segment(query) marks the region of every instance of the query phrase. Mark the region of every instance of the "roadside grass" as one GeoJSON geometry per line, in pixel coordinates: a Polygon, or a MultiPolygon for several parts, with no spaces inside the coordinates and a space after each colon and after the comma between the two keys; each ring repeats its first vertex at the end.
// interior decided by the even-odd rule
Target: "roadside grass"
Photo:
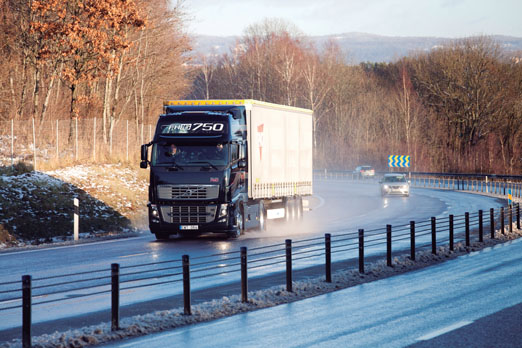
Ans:
{"type": "Polygon", "coordinates": [[[73,199],[78,198],[80,202],[80,234],[85,235],[100,235],[118,233],[137,227],[143,227],[145,222],[147,191],[147,176],[148,172],[127,164],[80,165],[43,172],[33,171],[31,166],[20,163],[14,166],[0,168],[0,246],[6,247],[22,243],[36,244],[69,239],[73,233],[74,206],[73,199]]]}

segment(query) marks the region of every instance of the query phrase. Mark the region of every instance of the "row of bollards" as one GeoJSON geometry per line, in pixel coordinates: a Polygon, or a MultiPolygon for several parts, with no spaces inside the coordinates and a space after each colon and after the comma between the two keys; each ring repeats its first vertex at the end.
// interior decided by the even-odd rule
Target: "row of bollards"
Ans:
{"type": "MultiPolygon", "coordinates": [[[[31,348],[32,294],[31,275],[23,275],[22,280],[22,344],[24,348],[31,348]]],[[[115,331],[120,329],[120,264],[111,264],[111,330],[115,331]]],[[[182,264],[184,315],[191,315],[190,264],[189,255],[182,255],[182,264]]],[[[248,303],[247,247],[241,247],[240,252],[241,280],[241,302],[248,303]]],[[[327,233],[324,239],[325,261],[325,282],[332,282],[332,239],[331,234],[327,233]]],[[[285,242],[286,282],[286,291],[292,292],[292,240],[288,238],[285,242]]],[[[364,247],[365,241],[364,229],[358,229],[358,267],[361,274],[365,272],[364,265],[364,247]]],[[[386,225],[386,260],[387,266],[392,267],[392,225],[386,225]]],[[[436,217],[431,217],[431,252],[436,255],[437,230],[436,217]]],[[[410,259],[415,261],[415,221],[410,221],[410,259]]],[[[454,251],[454,216],[449,214],[449,249],[454,251]]],[[[470,220],[469,213],[465,212],[465,245],[470,247],[470,220]]],[[[483,242],[483,210],[478,211],[478,226],[479,242],[483,242]]],[[[490,208],[490,227],[491,239],[495,239],[495,213],[493,208],[490,208]]],[[[500,208],[500,232],[505,235],[505,216],[504,207],[500,208]]],[[[509,205],[508,212],[509,231],[513,232],[513,206],[509,205]]],[[[516,203],[516,220],[517,228],[520,229],[520,204],[516,203]]]]}

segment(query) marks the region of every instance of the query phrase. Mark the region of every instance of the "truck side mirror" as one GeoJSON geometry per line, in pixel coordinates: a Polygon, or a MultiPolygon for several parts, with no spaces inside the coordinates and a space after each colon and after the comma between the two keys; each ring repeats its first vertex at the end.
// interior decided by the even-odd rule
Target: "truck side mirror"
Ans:
{"type": "Polygon", "coordinates": [[[140,168],[146,169],[148,164],[148,147],[145,143],[144,145],[141,145],[141,157],[140,168]]]}

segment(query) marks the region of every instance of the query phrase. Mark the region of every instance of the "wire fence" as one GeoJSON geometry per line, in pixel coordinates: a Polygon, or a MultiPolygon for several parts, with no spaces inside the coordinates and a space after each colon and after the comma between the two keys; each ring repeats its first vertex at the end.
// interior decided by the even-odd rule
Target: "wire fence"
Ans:
{"type": "Polygon", "coordinates": [[[141,124],[128,120],[119,120],[113,125],[112,130],[98,118],[78,118],[80,119],[34,121],[34,119],[4,121],[0,122],[0,166],[13,166],[20,162],[32,165],[35,170],[44,165],[51,165],[55,163],[63,163],[89,161],[96,161],[108,159],[129,160],[135,161],[139,160],[139,146],[151,140],[154,132],[154,126],[141,124]]]}
{"type": "Polygon", "coordinates": [[[0,282],[0,313],[15,310],[22,309],[22,328],[24,345],[30,342],[31,310],[45,304],[101,295],[111,295],[111,325],[113,330],[119,330],[120,294],[125,291],[179,283],[182,288],[185,315],[191,315],[191,283],[212,278],[219,278],[226,282],[241,282],[241,301],[248,302],[248,272],[258,271],[254,277],[266,277],[270,273],[286,273],[286,290],[292,292],[292,271],[296,266],[305,268],[325,264],[325,281],[331,282],[332,268],[332,255],[339,255],[337,262],[357,260],[359,272],[364,273],[365,257],[386,255],[387,266],[392,266],[392,254],[410,251],[410,258],[414,261],[416,252],[430,249],[436,255],[438,246],[447,244],[452,251],[457,240],[469,247],[472,240],[482,242],[485,237],[493,239],[508,230],[512,233],[514,224],[520,230],[520,204],[512,205],[459,215],[451,215],[443,219],[433,217],[419,222],[411,221],[407,224],[367,230],[350,231],[313,238],[291,241],[248,249],[244,247],[236,251],[201,256],[190,259],[189,255],[183,255],[181,260],[169,260],[125,266],[113,263],[110,267],[95,270],[33,278],[29,275],[22,276],[22,281],[0,282]]]}

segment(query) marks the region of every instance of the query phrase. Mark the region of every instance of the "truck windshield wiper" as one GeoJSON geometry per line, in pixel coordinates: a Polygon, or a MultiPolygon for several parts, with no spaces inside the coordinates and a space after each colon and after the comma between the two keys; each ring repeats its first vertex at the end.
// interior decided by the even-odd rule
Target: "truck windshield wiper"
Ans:
{"type": "Polygon", "coordinates": [[[175,169],[178,170],[176,169],[184,170],[183,167],[182,167],[174,162],[172,162],[172,166],[168,167],[168,170],[172,170],[175,169]]]}
{"type": "Polygon", "coordinates": [[[197,161],[195,162],[190,162],[193,164],[206,164],[210,166],[212,168],[216,170],[218,170],[218,168],[210,162],[208,161],[197,161]]]}

